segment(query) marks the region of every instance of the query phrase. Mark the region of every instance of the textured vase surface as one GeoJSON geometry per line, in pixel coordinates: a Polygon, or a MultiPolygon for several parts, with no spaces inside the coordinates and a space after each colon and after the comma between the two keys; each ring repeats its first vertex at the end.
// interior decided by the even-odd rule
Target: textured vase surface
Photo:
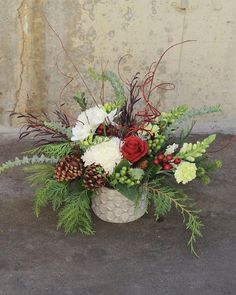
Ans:
{"type": "Polygon", "coordinates": [[[108,222],[115,223],[127,223],[135,220],[143,216],[146,211],[147,205],[147,198],[145,192],[142,196],[138,204],[136,204],[132,201],[128,199],[116,190],[102,187],[99,192],[92,200],[92,208],[95,214],[101,219],[108,222]]]}

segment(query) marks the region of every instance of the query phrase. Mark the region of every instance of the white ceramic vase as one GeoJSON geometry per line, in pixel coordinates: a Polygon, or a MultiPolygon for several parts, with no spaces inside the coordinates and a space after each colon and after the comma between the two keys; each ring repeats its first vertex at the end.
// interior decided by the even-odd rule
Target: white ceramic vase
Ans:
{"type": "Polygon", "coordinates": [[[147,197],[144,192],[138,204],[136,204],[132,201],[128,199],[119,192],[113,189],[108,188],[104,187],[99,190],[97,195],[92,199],[92,208],[94,212],[98,217],[104,221],[114,223],[127,223],[135,220],[139,218],[145,214],[147,207],[147,197]]]}

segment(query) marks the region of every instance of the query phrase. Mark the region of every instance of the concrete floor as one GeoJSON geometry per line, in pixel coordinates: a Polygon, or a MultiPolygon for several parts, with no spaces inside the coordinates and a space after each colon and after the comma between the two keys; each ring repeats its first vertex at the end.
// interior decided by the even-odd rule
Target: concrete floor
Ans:
{"type": "MultiPolygon", "coordinates": [[[[199,258],[192,257],[186,245],[187,235],[179,216],[174,210],[160,223],[156,223],[151,214],[133,223],[121,225],[116,225],[103,222],[94,216],[94,225],[96,229],[96,235],[91,237],[85,237],[80,234],[67,236],[61,231],[56,231],[56,214],[49,209],[44,209],[39,220],[34,216],[32,210],[33,190],[24,183],[24,174],[19,170],[14,170],[0,176],[0,295],[7,295],[55,295],[100,295],[200,295],[236,295],[236,202],[235,169],[236,165],[235,152],[236,142],[226,149],[213,156],[223,160],[223,169],[216,174],[214,179],[208,187],[193,183],[188,188],[190,194],[196,199],[199,206],[203,208],[201,215],[202,219],[205,224],[204,233],[204,238],[199,241],[198,246],[199,258]]],[[[30,145],[26,142],[16,145],[16,140],[12,134],[1,133],[0,162],[10,159],[30,145]]],[[[220,134],[213,148],[220,147],[221,142],[227,140],[229,136],[220,134]]]]}

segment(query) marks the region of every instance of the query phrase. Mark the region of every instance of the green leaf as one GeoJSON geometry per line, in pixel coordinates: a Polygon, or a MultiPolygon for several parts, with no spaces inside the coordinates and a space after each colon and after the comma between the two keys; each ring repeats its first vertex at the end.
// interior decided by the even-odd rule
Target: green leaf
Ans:
{"type": "Polygon", "coordinates": [[[144,170],[139,168],[131,168],[128,173],[129,173],[129,174],[133,179],[140,180],[143,178],[144,174],[144,170]]]}
{"type": "Polygon", "coordinates": [[[82,93],[78,93],[73,97],[74,99],[79,105],[81,109],[81,111],[85,111],[87,108],[87,99],[85,98],[85,94],[83,91],[82,93]]]}
{"type": "Polygon", "coordinates": [[[125,185],[118,183],[115,187],[116,190],[118,191],[127,198],[132,201],[135,202],[141,197],[140,186],[135,186],[129,187],[126,185],[125,185]]]}
{"type": "Polygon", "coordinates": [[[121,160],[121,162],[116,166],[114,171],[116,172],[121,170],[123,168],[121,167],[125,167],[129,168],[131,166],[129,162],[126,160],[121,160]]]}

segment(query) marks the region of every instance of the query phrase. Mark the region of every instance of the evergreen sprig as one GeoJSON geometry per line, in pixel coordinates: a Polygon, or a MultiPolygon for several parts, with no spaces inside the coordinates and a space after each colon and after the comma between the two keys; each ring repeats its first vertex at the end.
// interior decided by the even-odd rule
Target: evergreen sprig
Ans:
{"type": "Polygon", "coordinates": [[[71,153],[73,150],[75,146],[76,145],[72,142],[65,142],[63,143],[54,143],[40,146],[25,152],[23,153],[26,154],[32,155],[37,154],[43,154],[49,157],[57,157],[61,158],[71,153]]]}
{"type": "Polygon", "coordinates": [[[90,198],[87,190],[82,191],[70,194],[67,198],[64,206],[59,213],[58,228],[63,227],[66,233],[73,233],[78,231],[78,230],[82,233],[86,235],[91,235],[95,233],[92,227],[92,222],[90,212],[90,198]]]}
{"type": "Polygon", "coordinates": [[[55,166],[54,165],[46,164],[32,164],[34,165],[27,166],[23,168],[23,172],[24,171],[30,175],[26,177],[26,181],[31,185],[33,186],[36,185],[43,185],[48,179],[52,178],[55,170],[55,166]]]}
{"type": "Polygon", "coordinates": [[[156,218],[167,213],[170,211],[172,205],[174,205],[179,212],[181,213],[187,230],[189,230],[191,233],[190,237],[188,241],[188,245],[190,248],[192,253],[197,256],[195,249],[195,244],[197,238],[202,236],[201,229],[203,225],[199,218],[198,213],[201,211],[193,208],[194,205],[189,198],[185,193],[179,190],[162,184],[158,181],[154,181],[144,186],[149,192],[149,196],[150,196],[154,203],[155,208],[155,212],[156,218]]]}
{"type": "Polygon", "coordinates": [[[59,182],[53,179],[48,178],[50,179],[45,179],[43,187],[40,188],[36,190],[34,202],[34,211],[37,217],[39,216],[42,207],[43,207],[49,204],[49,201],[52,205],[53,210],[59,209],[60,208],[67,197],[69,190],[68,182],[59,182]]]}

